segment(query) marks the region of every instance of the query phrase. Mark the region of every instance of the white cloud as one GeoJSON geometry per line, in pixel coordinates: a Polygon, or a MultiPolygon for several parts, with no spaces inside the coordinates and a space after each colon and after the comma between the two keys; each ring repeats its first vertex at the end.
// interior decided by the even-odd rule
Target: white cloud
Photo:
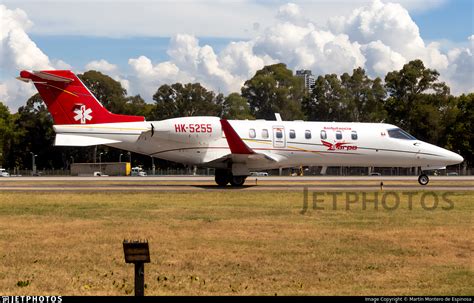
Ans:
{"type": "Polygon", "coordinates": [[[362,52],[366,59],[366,63],[365,67],[369,75],[374,76],[381,76],[391,71],[401,69],[406,61],[404,57],[389,47],[379,40],[378,40],[362,46],[362,52]]]}
{"type": "MultiPolygon", "coordinates": [[[[211,89],[227,93],[233,91],[238,91],[244,81],[265,65],[278,62],[283,62],[293,69],[310,69],[316,74],[351,72],[355,67],[363,66],[371,76],[384,76],[387,72],[399,69],[408,61],[420,58],[428,66],[448,75],[444,79],[455,88],[453,81],[467,82],[460,87],[466,88],[473,78],[466,75],[470,66],[468,60],[472,60],[472,49],[454,49],[449,55],[442,53],[438,43],[425,44],[420,35],[418,27],[402,5],[395,3],[386,3],[376,0],[354,10],[349,15],[330,19],[326,27],[306,21],[299,6],[294,3],[284,4],[276,13],[277,21],[270,26],[266,26],[256,37],[247,41],[233,42],[229,44],[217,55],[209,45],[200,46],[198,39],[193,35],[181,34],[175,35],[170,41],[168,52],[171,60],[153,65],[148,57],[140,57],[129,61],[137,77],[143,79],[145,75],[153,75],[153,81],[147,81],[150,86],[146,91],[156,90],[158,84],[177,81],[197,81],[211,89]],[[459,75],[465,75],[461,80],[459,75]]],[[[432,1],[436,5],[440,5],[443,1],[432,1]]],[[[454,92],[463,91],[456,88],[454,92]]]]}
{"type": "Polygon", "coordinates": [[[36,89],[31,85],[27,85],[15,79],[19,74],[20,70],[70,69],[70,65],[61,60],[55,60],[51,61],[47,55],[31,40],[26,32],[34,25],[24,11],[20,9],[11,10],[4,5],[0,3],[0,101],[4,102],[10,109],[15,110],[20,106],[31,96],[36,93],[36,89]]]}
{"type": "MultiPolygon", "coordinates": [[[[269,55],[256,55],[254,52],[255,41],[240,41],[238,42],[230,42],[222,51],[219,55],[219,59],[222,67],[227,70],[232,74],[244,79],[250,79],[257,70],[262,68],[266,65],[277,63],[277,60],[272,59],[269,55]]],[[[238,89],[234,89],[234,91],[238,91],[238,89]]]]}
{"type": "MultiPolygon", "coordinates": [[[[98,1],[89,0],[83,1],[66,0],[58,1],[32,0],[2,0],[9,8],[19,8],[28,13],[35,26],[32,30],[34,34],[61,35],[87,35],[111,37],[134,36],[160,36],[168,37],[181,33],[189,33],[197,36],[214,37],[228,37],[251,38],[255,36],[251,26],[256,22],[260,23],[261,29],[270,26],[275,20],[275,13],[283,1],[265,1],[235,0],[229,1],[217,0],[195,1],[143,0],[137,2],[104,0],[98,1]]],[[[285,6],[281,12],[287,16],[299,10],[301,15],[305,18],[322,25],[326,23],[329,17],[336,15],[345,15],[357,8],[368,4],[372,0],[293,0],[295,6],[285,6]]],[[[391,0],[401,4],[411,12],[425,11],[443,5],[448,0],[391,0]]]]}
{"type": "Polygon", "coordinates": [[[192,81],[192,79],[188,78],[180,72],[179,68],[175,64],[168,61],[153,65],[152,61],[145,56],[139,56],[141,57],[129,59],[128,63],[132,67],[133,73],[130,78],[134,84],[131,93],[143,95],[147,100],[151,100],[152,95],[154,94],[159,86],[166,83],[171,84],[179,81],[186,82],[192,81]]]}
{"type": "Polygon", "coordinates": [[[283,5],[278,9],[277,18],[278,19],[285,22],[286,21],[291,22],[294,24],[304,24],[306,21],[301,12],[300,8],[297,4],[293,3],[288,3],[284,5],[283,5]]]}
{"type": "Polygon", "coordinates": [[[442,79],[446,80],[450,84],[452,93],[457,94],[465,92],[474,92],[474,35],[470,35],[472,36],[468,37],[469,43],[468,47],[464,48],[456,48],[452,50],[448,53],[448,57],[450,62],[449,67],[446,72],[446,74],[441,74],[442,79]]]}
{"type": "Polygon", "coordinates": [[[140,1],[136,2],[128,1],[54,1],[47,4],[49,8],[45,9],[45,1],[33,1],[3,0],[8,6],[21,8],[29,14],[36,25],[32,30],[34,34],[60,35],[78,35],[116,37],[145,36],[164,36],[168,37],[180,33],[189,33],[201,36],[224,37],[229,35],[233,37],[248,37],[252,23],[262,19],[270,19],[274,11],[251,1],[168,1],[140,1]]]}
{"type": "Polygon", "coordinates": [[[242,81],[236,81],[235,77],[226,69],[222,67],[218,57],[210,45],[199,46],[198,39],[190,35],[181,34],[171,38],[169,48],[167,53],[172,60],[153,65],[150,59],[144,56],[130,59],[129,64],[137,75],[135,75],[140,81],[140,86],[144,88],[146,93],[145,97],[150,97],[155,91],[160,84],[172,82],[199,82],[203,85],[211,89],[227,92],[236,82],[238,86],[242,81]]]}
{"type": "Polygon", "coordinates": [[[118,69],[117,65],[109,63],[109,62],[104,59],[100,59],[102,60],[97,60],[89,62],[85,67],[88,70],[94,70],[102,72],[111,75],[109,74],[113,74],[115,75],[117,73],[118,69]]]}
{"type": "Polygon", "coordinates": [[[267,29],[263,35],[255,39],[255,45],[254,49],[257,55],[268,56],[278,61],[287,63],[290,68],[297,68],[312,69],[314,73],[318,74],[325,73],[337,73],[349,70],[364,65],[365,60],[360,51],[360,45],[356,42],[349,41],[348,36],[344,34],[334,34],[328,31],[322,30],[318,30],[313,24],[309,23],[305,26],[300,26],[285,22],[276,25],[267,29]]]}
{"type": "Polygon", "coordinates": [[[344,33],[348,35],[352,41],[357,41],[362,44],[366,44],[378,40],[382,41],[383,43],[396,51],[405,53],[410,52],[423,46],[423,41],[419,34],[419,29],[409,15],[407,10],[398,4],[390,3],[385,4],[378,0],[375,0],[369,5],[361,7],[355,10],[347,17],[339,17],[329,20],[329,28],[335,33],[344,33]]]}
{"type": "Polygon", "coordinates": [[[1,65],[2,69],[12,69],[16,68],[23,69],[43,69],[52,68],[48,58],[27,35],[26,30],[32,26],[31,22],[24,11],[18,9],[14,10],[10,10],[5,6],[0,4],[0,51],[1,65]]]}
{"type": "Polygon", "coordinates": [[[109,76],[115,80],[121,83],[122,87],[128,91],[130,88],[130,81],[122,77],[120,71],[117,65],[109,63],[107,60],[103,59],[99,60],[95,60],[90,62],[86,64],[85,69],[88,70],[93,70],[101,72],[109,76]]]}
{"type": "Polygon", "coordinates": [[[18,71],[24,69],[34,70],[37,69],[51,69],[53,67],[49,59],[37,46],[29,37],[25,31],[33,25],[24,11],[18,9],[12,10],[1,4],[0,5],[0,68],[1,73],[0,84],[0,100],[6,103],[10,108],[15,109],[20,105],[19,100],[24,101],[34,93],[34,88],[30,85],[25,85],[16,80],[12,77],[6,81],[4,75],[18,75],[18,71]]]}
{"type": "Polygon", "coordinates": [[[14,112],[21,106],[25,105],[27,99],[33,95],[37,92],[33,85],[28,85],[19,81],[12,77],[12,78],[0,82],[0,102],[2,102],[9,107],[10,111],[14,112]]]}
{"type": "Polygon", "coordinates": [[[440,69],[446,68],[448,63],[446,56],[440,53],[436,45],[431,44],[426,46],[420,35],[418,27],[411,18],[407,10],[399,4],[391,3],[383,3],[379,0],[374,0],[371,4],[354,10],[348,17],[337,17],[329,21],[329,28],[336,33],[344,33],[348,35],[351,41],[356,41],[362,44],[369,44],[375,41],[380,41],[392,51],[402,55],[406,60],[421,59],[429,66],[440,69]]]}
{"type": "Polygon", "coordinates": [[[64,70],[71,70],[72,68],[72,66],[62,60],[58,59],[53,59],[52,61],[52,65],[53,65],[55,69],[64,70]]]}

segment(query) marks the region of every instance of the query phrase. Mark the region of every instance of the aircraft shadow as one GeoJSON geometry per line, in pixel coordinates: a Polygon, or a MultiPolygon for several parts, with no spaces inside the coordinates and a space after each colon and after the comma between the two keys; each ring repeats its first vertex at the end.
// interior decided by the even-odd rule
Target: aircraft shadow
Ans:
{"type": "Polygon", "coordinates": [[[233,189],[237,189],[235,190],[242,189],[251,188],[257,186],[255,185],[245,185],[237,187],[231,186],[226,186],[208,185],[188,185],[186,186],[190,186],[203,189],[214,190],[233,189]]]}

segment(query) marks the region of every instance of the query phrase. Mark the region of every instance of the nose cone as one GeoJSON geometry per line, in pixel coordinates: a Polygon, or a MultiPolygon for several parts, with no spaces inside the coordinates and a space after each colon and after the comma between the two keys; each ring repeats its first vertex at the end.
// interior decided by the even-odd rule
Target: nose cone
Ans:
{"type": "Polygon", "coordinates": [[[422,142],[417,145],[421,147],[421,153],[418,154],[418,158],[419,162],[426,163],[426,167],[439,167],[439,168],[451,165],[456,165],[464,161],[463,157],[458,154],[445,149],[425,142],[422,142]]]}
{"type": "Polygon", "coordinates": [[[458,164],[464,161],[464,158],[460,155],[456,153],[448,151],[447,160],[450,164],[447,165],[453,165],[458,164]]]}

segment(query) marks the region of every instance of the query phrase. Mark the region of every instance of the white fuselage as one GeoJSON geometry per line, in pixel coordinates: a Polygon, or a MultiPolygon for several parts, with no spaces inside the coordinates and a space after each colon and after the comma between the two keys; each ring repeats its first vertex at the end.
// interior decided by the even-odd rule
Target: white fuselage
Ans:
{"type": "MultiPolygon", "coordinates": [[[[389,167],[421,167],[426,170],[439,168],[459,163],[463,160],[461,156],[447,150],[419,140],[393,137],[389,130],[399,129],[394,125],[379,123],[308,122],[296,121],[233,120],[229,120],[230,124],[244,142],[253,150],[268,156],[277,161],[246,161],[249,170],[270,169],[283,167],[308,166],[366,166],[389,167]]],[[[225,163],[219,160],[231,153],[228,142],[225,137],[218,117],[185,117],[158,121],[119,123],[72,125],[56,125],[55,129],[58,135],[72,136],[95,144],[103,144],[163,159],[186,164],[218,168],[225,167],[225,163]]]]}

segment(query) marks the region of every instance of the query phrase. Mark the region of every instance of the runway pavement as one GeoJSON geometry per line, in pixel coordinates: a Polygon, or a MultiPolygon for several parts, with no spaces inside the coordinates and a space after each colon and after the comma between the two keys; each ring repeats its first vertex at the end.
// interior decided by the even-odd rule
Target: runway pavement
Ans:
{"type": "MultiPolygon", "coordinates": [[[[28,176],[14,177],[0,177],[0,182],[31,181],[117,181],[135,181],[140,182],[145,180],[148,181],[214,181],[214,176],[173,175],[164,175],[160,176],[148,176],[144,177],[130,176],[104,176],[100,177],[84,176],[51,176],[32,177],[28,176]]],[[[264,176],[249,176],[247,180],[254,180],[256,177],[258,180],[291,182],[300,181],[371,181],[377,180],[386,181],[416,181],[419,176],[264,176]]],[[[431,181],[474,181],[474,176],[429,176],[431,181]]]]}
{"type": "Polygon", "coordinates": [[[91,192],[99,191],[138,192],[168,191],[172,192],[189,191],[301,191],[305,187],[313,191],[372,191],[381,190],[380,183],[384,183],[383,190],[390,191],[416,191],[420,190],[431,191],[474,191],[474,176],[430,176],[430,183],[426,186],[418,185],[417,176],[328,176],[309,176],[299,177],[281,176],[259,177],[249,177],[243,187],[236,188],[228,186],[224,187],[216,187],[213,176],[163,176],[141,177],[79,177],[65,176],[63,177],[18,177],[0,178],[0,191],[29,191],[47,192],[51,191],[64,192],[86,191],[91,192]]]}

